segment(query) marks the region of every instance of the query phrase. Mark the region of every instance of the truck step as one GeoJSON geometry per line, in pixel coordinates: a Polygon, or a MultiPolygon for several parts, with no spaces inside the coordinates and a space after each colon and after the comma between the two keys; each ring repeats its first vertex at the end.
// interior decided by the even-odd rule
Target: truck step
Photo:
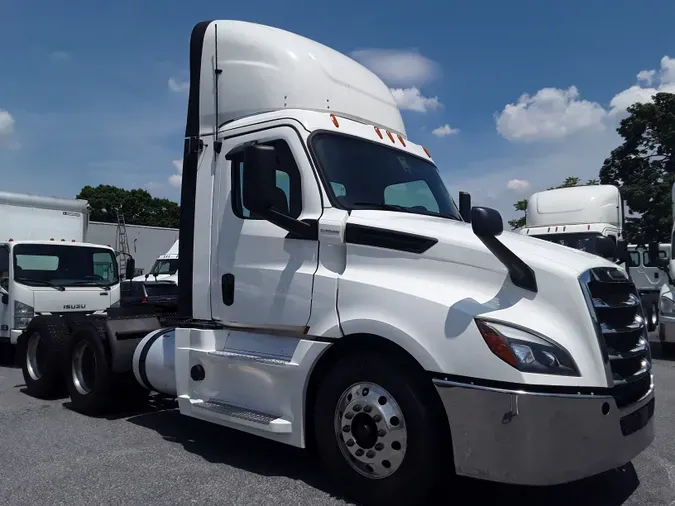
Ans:
{"type": "Polygon", "coordinates": [[[291,422],[273,415],[252,410],[213,400],[199,402],[193,402],[192,407],[202,410],[208,411],[235,423],[243,423],[249,426],[253,426],[266,431],[280,433],[290,433],[292,429],[291,422]]]}
{"type": "Polygon", "coordinates": [[[237,360],[254,361],[272,365],[277,365],[286,366],[291,365],[291,361],[280,358],[265,357],[258,355],[236,352],[215,350],[217,351],[211,351],[207,354],[211,356],[237,360]]]}

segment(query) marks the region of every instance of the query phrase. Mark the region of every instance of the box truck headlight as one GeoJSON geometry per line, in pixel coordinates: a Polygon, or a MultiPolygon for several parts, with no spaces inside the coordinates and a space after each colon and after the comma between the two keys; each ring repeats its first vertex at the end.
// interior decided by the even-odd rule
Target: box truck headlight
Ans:
{"type": "Polygon", "coordinates": [[[34,316],[34,308],[30,306],[19,301],[14,301],[14,328],[20,330],[25,329],[33,318],[34,316]]]}
{"type": "Polygon", "coordinates": [[[675,316],[675,303],[672,299],[665,297],[661,297],[659,303],[659,310],[661,314],[671,316],[675,316]]]}
{"type": "Polygon", "coordinates": [[[476,319],[476,324],[489,349],[498,357],[511,366],[523,372],[571,376],[580,376],[577,365],[567,351],[549,340],[521,328],[512,327],[508,325],[476,319]]]}

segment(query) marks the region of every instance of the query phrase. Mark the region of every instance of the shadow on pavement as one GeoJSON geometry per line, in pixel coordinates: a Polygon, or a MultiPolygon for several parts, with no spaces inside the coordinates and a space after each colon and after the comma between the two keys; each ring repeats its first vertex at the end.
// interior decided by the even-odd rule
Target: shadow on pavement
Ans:
{"type": "Polygon", "coordinates": [[[650,344],[652,356],[654,359],[670,361],[675,361],[675,354],[671,353],[666,353],[663,349],[662,344],[658,340],[650,339],[650,344]]]}
{"type": "MultiPolygon", "coordinates": [[[[167,441],[179,444],[186,450],[214,464],[223,464],[266,476],[283,476],[300,480],[337,498],[342,498],[323,476],[315,455],[310,451],[292,447],[181,415],[177,410],[163,410],[132,416],[127,420],[136,425],[156,431],[167,441]]],[[[437,501],[438,506],[454,504],[519,504],[523,506],[571,506],[618,506],[624,503],[639,486],[639,481],[633,465],[629,463],[622,468],[574,483],[550,487],[529,487],[505,485],[460,477],[448,490],[448,497],[437,501]]]]}

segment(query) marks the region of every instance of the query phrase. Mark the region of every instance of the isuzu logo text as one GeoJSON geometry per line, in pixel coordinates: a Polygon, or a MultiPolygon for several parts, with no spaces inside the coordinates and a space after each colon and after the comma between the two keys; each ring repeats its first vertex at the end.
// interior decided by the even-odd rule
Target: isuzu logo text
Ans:
{"type": "Polygon", "coordinates": [[[84,309],[86,308],[86,304],[65,304],[64,306],[63,304],[63,309],[68,310],[80,309],[84,309]]]}

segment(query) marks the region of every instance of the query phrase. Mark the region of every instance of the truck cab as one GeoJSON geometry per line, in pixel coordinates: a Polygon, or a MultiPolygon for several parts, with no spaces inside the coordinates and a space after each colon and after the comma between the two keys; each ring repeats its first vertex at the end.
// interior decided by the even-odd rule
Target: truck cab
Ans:
{"type": "Polygon", "coordinates": [[[133,319],[114,309],[73,331],[67,380],[72,406],[90,415],[109,409],[113,386],[106,375],[86,375],[91,370],[125,371],[128,347],[136,345],[128,365],[139,386],[178,398],[179,413],[301,448],[316,446],[327,474],[355,502],[377,504],[429,504],[438,481],[457,474],[507,483],[549,485],[575,480],[624,465],[653,441],[654,390],[649,345],[637,292],[624,271],[602,257],[503,230],[502,218],[495,209],[471,205],[468,193],[453,200],[428,149],[410,139],[390,89],[374,74],[350,58],[312,40],[272,27],[233,20],[201,22],[193,29],[190,45],[190,82],[181,196],[178,317],[171,320],[133,319]],[[83,350],[91,350],[89,367],[82,364],[83,350]]]}
{"type": "Polygon", "coordinates": [[[179,241],[176,241],[172,246],[167,253],[159,256],[148,273],[134,277],[133,282],[144,282],[148,283],[157,282],[170,283],[176,285],[178,282],[178,277],[179,255],[178,256],[179,241]]]}

